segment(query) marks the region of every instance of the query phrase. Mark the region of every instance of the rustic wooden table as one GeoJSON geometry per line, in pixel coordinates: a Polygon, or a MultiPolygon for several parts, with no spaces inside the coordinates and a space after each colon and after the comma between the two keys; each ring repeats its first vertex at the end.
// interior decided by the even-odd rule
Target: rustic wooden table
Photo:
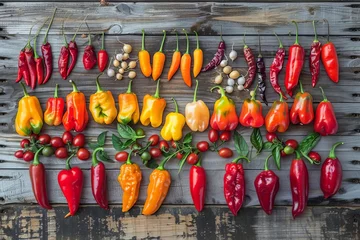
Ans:
{"type": "MultiPolygon", "coordinates": [[[[163,3],[159,2],[111,3],[107,6],[99,6],[99,2],[39,2],[35,0],[26,2],[0,2],[0,9],[0,239],[173,239],[177,238],[200,239],[359,239],[360,205],[359,141],[360,123],[360,49],[359,45],[360,3],[340,2],[268,3],[198,2],[163,3]],[[268,217],[259,206],[252,180],[263,168],[264,153],[248,164],[244,164],[246,177],[246,201],[238,216],[234,217],[225,205],[222,182],[226,160],[220,158],[214,153],[207,153],[202,160],[208,176],[208,187],[205,210],[199,214],[193,207],[188,185],[188,166],[178,175],[176,160],[167,164],[172,174],[172,182],[168,196],[159,211],[154,216],[143,216],[140,211],[145,200],[150,170],[143,168],[144,175],[138,205],[126,214],[121,212],[121,190],[117,182],[120,163],[106,163],[111,207],[108,212],[96,206],[92,197],[89,178],[90,162],[75,160],[73,164],[82,168],[85,173],[85,185],[81,201],[82,205],[77,215],[64,220],[67,209],[66,202],[57,184],[57,173],[64,167],[64,162],[53,158],[43,160],[47,169],[48,187],[53,210],[45,211],[35,204],[28,173],[28,163],[14,158],[13,154],[19,147],[20,136],[15,133],[14,124],[18,100],[23,96],[19,84],[14,83],[17,71],[17,56],[26,41],[30,27],[36,22],[40,23],[51,14],[55,6],[59,8],[49,37],[55,58],[59,55],[62,39],[60,35],[61,23],[67,14],[64,31],[69,39],[86,14],[89,26],[93,32],[99,32],[113,24],[121,24],[122,34],[114,26],[106,36],[106,48],[111,54],[122,47],[117,39],[131,44],[134,48],[132,56],[136,56],[141,44],[141,28],[147,31],[146,47],[152,54],[157,51],[163,28],[169,33],[164,47],[167,59],[164,73],[168,71],[172,52],[175,46],[175,36],[169,32],[174,29],[198,30],[206,63],[211,59],[218,45],[221,26],[228,53],[233,43],[240,56],[232,65],[238,69],[247,70],[242,54],[242,35],[247,32],[247,44],[257,53],[257,31],[261,34],[263,55],[268,69],[278,45],[274,31],[280,36],[287,49],[294,41],[294,27],[290,22],[295,19],[299,22],[300,42],[306,49],[307,57],[313,37],[312,20],[328,19],[331,26],[331,39],[337,47],[340,65],[340,82],[336,85],[331,82],[322,68],[319,82],[334,105],[339,124],[337,136],[323,137],[316,149],[325,159],[331,145],[339,140],[346,143],[336,151],[344,169],[342,186],[338,194],[329,200],[324,200],[319,185],[320,167],[308,165],[310,177],[310,187],[309,206],[303,215],[293,221],[291,214],[291,198],[288,175],[291,158],[285,158],[282,162],[282,169],[276,172],[281,178],[281,187],[276,199],[276,207],[272,215],[268,217]]],[[[186,103],[192,100],[193,89],[184,86],[179,71],[171,82],[163,82],[160,94],[168,100],[174,96],[178,101],[182,112],[186,103]]],[[[95,90],[95,80],[98,70],[85,71],[82,66],[81,55],[71,77],[88,98],[95,90]]],[[[61,79],[55,63],[55,72],[48,84],[41,86],[30,92],[37,96],[44,107],[47,98],[52,96],[55,83],[60,83],[60,95],[64,97],[71,89],[69,83],[61,79]]],[[[209,92],[216,72],[212,71],[199,76],[200,86],[198,97],[204,100],[211,109],[217,96],[209,92]]],[[[144,78],[137,69],[138,75],[133,84],[133,90],[138,94],[141,105],[143,94],[154,92],[155,84],[152,80],[144,78]]],[[[116,132],[115,123],[109,126],[100,126],[91,120],[84,134],[93,142],[101,131],[116,132]]],[[[114,96],[125,91],[129,80],[117,81],[102,76],[103,87],[112,90],[114,96]]],[[[301,77],[306,90],[311,92],[317,105],[322,98],[319,89],[312,89],[307,59],[301,77]]],[[[300,140],[312,130],[312,125],[306,126],[293,126],[281,137],[300,140]]],[[[238,113],[242,100],[248,96],[247,92],[236,91],[230,96],[236,101],[238,113]]],[[[44,131],[52,135],[60,135],[64,128],[44,126],[44,131]]],[[[325,43],[326,24],[319,23],[317,27],[320,40],[325,43]]],[[[268,83],[267,97],[270,103],[276,100],[277,96],[268,83]]],[[[250,130],[239,126],[238,131],[249,141],[250,130]]],[[[87,39],[79,36],[77,40],[81,52],[87,43],[87,39]]],[[[94,35],[93,40],[96,49],[100,48],[100,35],[94,35]]],[[[206,133],[195,133],[195,141],[208,138],[206,133]]],[[[112,157],[115,152],[108,138],[106,148],[112,157]]],[[[185,39],[183,35],[179,37],[181,51],[185,51],[185,39]]],[[[144,128],[148,134],[157,133],[158,129],[144,128]]],[[[191,36],[191,49],[195,49],[195,38],[191,36]]],[[[173,105],[169,103],[166,112],[173,111],[173,105]]],[[[265,114],[270,107],[263,106],[265,114]]],[[[271,163],[271,170],[276,167],[271,163]]],[[[285,78],[282,72],[280,79],[285,78]]],[[[81,32],[88,31],[84,27],[81,32]]]]}

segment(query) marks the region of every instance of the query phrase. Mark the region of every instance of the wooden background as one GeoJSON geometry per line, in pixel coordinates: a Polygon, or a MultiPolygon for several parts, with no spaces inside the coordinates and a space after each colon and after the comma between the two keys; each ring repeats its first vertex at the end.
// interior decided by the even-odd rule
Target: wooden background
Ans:
{"type": "MultiPolygon", "coordinates": [[[[0,2],[0,224],[0,239],[85,239],[135,239],[169,239],[180,238],[239,239],[239,235],[246,239],[262,238],[267,239],[359,239],[360,203],[360,160],[359,156],[360,146],[360,46],[360,4],[355,2],[279,3],[190,2],[170,3],[150,2],[120,3],[112,2],[107,6],[99,6],[98,2],[17,2],[0,2]],[[64,161],[54,158],[42,159],[47,169],[49,196],[51,203],[55,206],[54,210],[46,211],[38,207],[35,203],[28,174],[28,163],[13,157],[21,139],[15,132],[13,124],[17,109],[17,102],[23,96],[20,86],[14,83],[17,71],[17,56],[27,39],[29,28],[36,22],[40,23],[52,13],[54,7],[59,7],[49,38],[55,59],[54,73],[50,81],[30,92],[38,97],[44,108],[47,98],[52,96],[55,83],[60,83],[60,96],[64,97],[71,91],[70,84],[60,78],[56,64],[62,42],[60,34],[61,22],[69,15],[64,27],[68,40],[87,13],[91,32],[99,33],[113,24],[121,24],[122,32],[115,26],[106,34],[106,48],[110,54],[122,48],[116,39],[133,45],[131,57],[136,58],[141,45],[141,28],[147,32],[146,47],[152,54],[158,50],[164,28],[168,34],[164,49],[167,57],[160,94],[169,101],[166,113],[175,110],[169,99],[173,96],[177,99],[182,113],[186,104],[192,100],[193,89],[188,88],[182,81],[179,71],[171,82],[165,81],[175,43],[175,37],[170,31],[185,28],[189,32],[196,30],[200,36],[200,44],[205,56],[204,62],[208,62],[216,51],[221,27],[228,53],[233,42],[239,56],[232,66],[244,72],[247,68],[242,53],[242,34],[247,33],[247,44],[258,54],[257,31],[261,34],[262,51],[268,71],[278,45],[274,31],[280,36],[287,49],[294,41],[294,27],[290,22],[295,19],[299,22],[300,42],[306,49],[307,58],[301,77],[305,90],[310,91],[314,98],[315,106],[322,100],[319,89],[312,89],[308,63],[309,48],[313,39],[312,20],[328,19],[331,26],[331,39],[337,47],[340,65],[340,82],[336,85],[330,81],[322,68],[319,82],[334,105],[339,124],[337,136],[323,137],[316,149],[325,160],[332,144],[338,141],[346,142],[336,151],[344,170],[342,186],[338,194],[329,200],[324,200],[319,185],[319,166],[308,165],[310,176],[310,188],[309,207],[301,217],[293,221],[291,215],[291,199],[288,175],[291,158],[283,158],[281,171],[275,171],[281,178],[281,187],[276,199],[276,207],[272,216],[267,216],[259,206],[252,180],[263,168],[265,152],[248,164],[244,164],[246,179],[246,201],[237,218],[233,217],[224,204],[222,178],[227,160],[219,158],[216,153],[208,153],[204,155],[203,165],[207,172],[208,180],[205,212],[197,213],[193,206],[188,186],[188,166],[178,175],[176,158],[167,165],[172,174],[172,184],[164,204],[156,215],[147,217],[141,215],[141,209],[145,199],[150,170],[143,167],[143,179],[138,205],[127,214],[121,213],[121,190],[117,182],[120,163],[106,163],[111,211],[105,211],[96,206],[91,191],[89,175],[91,163],[74,160],[72,165],[78,165],[84,170],[85,180],[79,213],[74,217],[62,220],[68,208],[57,183],[57,174],[64,166],[64,161]]],[[[79,34],[77,41],[80,51],[78,62],[70,78],[74,80],[87,97],[95,91],[95,79],[99,70],[85,71],[81,62],[82,52],[88,41],[79,34]]],[[[198,77],[200,84],[198,98],[204,100],[211,110],[218,94],[209,92],[217,72],[211,71],[198,77]]],[[[156,90],[154,80],[144,78],[137,68],[138,75],[133,84],[133,89],[138,95],[141,106],[143,96],[156,90]]],[[[117,81],[103,76],[100,80],[104,89],[111,89],[115,97],[126,90],[128,79],[117,81]]],[[[103,131],[116,132],[116,125],[102,126],[90,121],[85,133],[89,141],[95,141],[97,135],[103,131]]],[[[306,126],[292,126],[281,137],[285,139],[290,137],[300,140],[312,130],[312,125],[306,126]]],[[[235,100],[239,114],[242,100],[248,97],[248,92],[235,91],[230,96],[235,100]]],[[[53,136],[61,135],[64,128],[44,126],[44,131],[53,136]]],[[[321,22],[316,25],[321,42],[325,43],[326,25],[321,22]]],[[[278,98],[268,82],[267,98],[270,103],[278,98]]],[[[238,126],[238,130],[248,142],[251,130],[238,126]]],[[[194,133],[194,141],[207,140],[207,133],[194,133]]],[[[98,51],[101,43],[100,35],[93,35],[93,44],[98,51]]],[[[115,153],[109,137],[105,148],[112,157],[115,153]]],[[[180,35],[180,51],[185,52],[185,37],[180,35]]],[[[158,133],[160,129],[145,128],[148,135],[158,133]]],[[[190,35],[191,51],[196,47],[195,37],[190,35]]],[[[264,106],[264,115],[270,107],[264,106]]],[[[283,72],[280,76],[282,85],[284,77],[283,72]]],[[[84,26],[80,33],[88,32],[84,26]]],[[[269,167],[276,169],[272,162],[269,167]]],[[[234,148],[232,141],[228,146],[234,148]]]]}

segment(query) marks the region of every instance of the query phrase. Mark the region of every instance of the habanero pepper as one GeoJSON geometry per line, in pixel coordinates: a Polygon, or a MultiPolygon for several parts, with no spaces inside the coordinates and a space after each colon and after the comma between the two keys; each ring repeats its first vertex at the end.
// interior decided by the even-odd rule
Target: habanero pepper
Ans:
{"type": "Polygon", "coordinates": [[[235,130],[238,124],[238,117],[237,115],[234,101],[230,98],[227,97],[224,91],[224,89],[219,86],[215,86],[210,89],[210,91],[213,91],[217,87],[220,91],[221,97],[215,102],[214,106],[214,110],[210,120],[210,124],[213,129],[223,131],[230,131],[235,130]]]}
{"type": "Polygon", "coordinates": [[[248,70],[247,75],[244,86],[245,89],[250,87],[252,84],[255,78],[256,74],[256,64],[254,55],[250,47],[247,46],[245,42],[245,33],[244,36],[243,41],[244,45],[243,49],[244,55],[245,60],[248,66],[248,70]]]}
{"type": "Polygon", "coordinates": [[[279,46],[273,61],[270,67],[270,82],[273,88],[278,94],[282,94],[284,99],[286,100],[287,99],[279,84],[279,75],[283,67],[284,60],[285,56],[285,50],[282,43],[280,39],[277,35],[278,34],[274,33],[279,43],[279,46]]]}
{"type": "Polygon", "coordinates": [[[196,164],[191,166],[190,170],[189,179],[189,185],[191,195],[195,208],[200,212],[202,211],[205,203],[206,187],[206,174],[205,170],[201,165],[201,160],[199,160],[196,164]]]}
{"type": "Polygon", "coordinates": [[[178,35],[176,31],[175,30],[176,36],[176,48],[172,56],[172,59],[170,67],[167,78],[169,82],[171,80],[174,75],[178,70],[180,66],[181,58],[181,52],[179,50],[179,46],[178,35]]]}
{"type": "Polygon", "coordinates": [[[161,75],[163,71],[164,66],[166,57],[164,53],[163,52],[163,47],[166,37],[166,32],[167,31],[163,30],[163,37],[159,51],[154,54],[153,57],[152,76],[152,77],[154,81],[158,80],[161,75]]]}
{"type": "Polygon", "coordinates": [[[279,132],[284,132],[288,129],[290,120],[289,117],[289,108],[287,102],[283,101],[283,97],[281,93],[280,95],[280,100],[274,102],[271,108],[267,114],[265,118],[265,122],[266,130],[271,133],[278,131],[279,132]]]}
{"type": "Polygon", "coordinates": [[[139,121],[140,115],[140,113],[138,101],[136,94],[132,92],[131,88],[132,86],[132,80],[129,80],[129,84],[128,87],[127,92],[123,93],[124,94],[119,94],[118,98],[119,106],[119,110],[117,118],[117,121],[122,124],[127,124],[132,121],[133,124],[135,124],[139,121]]]}
{"type": "Polygon", "coordinates": [[[185,116],[182,114],[178,112],[178,106],[176,101],[173,97],[172,99],[174,102],[175,108],[175,112],[171,112],[167,114],[164,126],[162,128],[160,133],[162,137],[165,141],[172,141],[170,140],[176,141],[180,140],[182,137],[182,131],[185,124],[185,116]]]}
{"type": "Polygon", "coordinates": [[[98,53],[98,67],[101,73],[102,72],[103,72],[107,66],[107,65],[109,58],[107,51],[106,52],[104,45],[105,47],[105,34],[103,31],[102,36],[102,44],[101,48],[98,53]]]}
{"type": "Polygon", "coordinates": [[[138,54],[140,69],[142,73],[145,77],[150,77],[152,70],[150,60],[150,56],[149,52],[145,49],[145,32],[143,28],[142,30],[142,47],[138,54]]]}
{"type": "Polygon", "coordinates": [[[321,47],[321,44],[318,39],[316,30],[315,21],[313,21],[312,24],[313,24],[314,32],[315,36],[311,46],[309,58],[309,64],[312,81],[312,87],[314,88],[319,80],[320,68],[321,47]]]}
{"type": "Polygon", "coordinates": [[[239,122],[242,126],[246,127],[259,128],[264,125],[264,118],[262,112],[262,105],[260,101],[255,99],[256,95],[256,90],[258,86],[258,84],[254,90],[250,92],[251,98],[251,99],[248,98],[244,100],[239,118],[239,122]]]}
{"type": "Polygon", "coordinates": [[[323,101],[319,103],[318,107],[317,107],[315,116],[314,125],[314,131],[318,133],[323,136],[332,135],[336,134],[338,129],[338,124],[333,107],[330,101],[328,101],[322,88],[320,87],[323,97],[323,101]]]}
{"type": "Polygon", "coordinates": [[[339,65],[337,53],[334,43],[329,41],[330,30],[329,21],[325,19],[323,20],[327,22],[328,28],[327,43],[324,44],[321,49],[321,56],[322,62],[327,73],[327,74],[332,81],[336,83],[339,81],[339,65]]]}
{"type": "Polygon", "coordinates": [[[342,177],[342,167],[341,163],[335,154],[335,150],[337,146],[344,144],[343,142],[338,142],[333,145],[331,149],[328,157],[324,162],[321,169],[320,183],[320,187],[324,195],[325,200],[326,199],[336,194],[340,188],[341,187],[342,177]]]}
{"type": "Polygon", "coordinates": [[[294,99],[294,102],[291,108],[290,113],[290,119],[292,124],[299,124],[299,123],[303,125],[309,124],[314,118],[313,99],[310,93],[309,92],[305,92],[303,91],[303,87],[301,81],[299,81],[300,89],[300,90],[296,95],[294,99]]]}
{"type": "Polygon", "coordinates": [[[96,156],[99,151],[104,151],[104,148],[100,147],[95,149],[92,154],[91,178],[91,183],[92,193],[94,197],[94,198],[99,206],[104,209],[109,209],[108,202],[107,192],[106,171],[104,163],[99,161],[96,156]]]}
{"type": "Polygon", "coordinates": [[[18,59],[18,72],[17,77],[15,81],[17,83],[22,79],[24,79],[26,85],[29,86],[30,86],[30,76],[28,67],[25,53],[25,49],[24,48],[20,51],[18,59]]]}
{"type": "Polygon", "coordinates": [[[46,109],[44,113],[44,122],[50,126],[57,126],[61,124],[63,116],[65,104],[64,99],[60,97],[58,97],[58,84],[56,84],[54,95],[54,97],[50,97],[47,102],[46,109]]]}
{"type": "Polygon", "coordinates": [[[266,70],[265,66],[264,59],[261,53],[261,48],[260,35],[258,36],[259,40],[259,52],[256,63],[258,79],[258,88],[260,95],[261,98],[266,105],[268,105],[268,103],[266,97],[266,75],[265,70],[266,70]]]}
{"type": "Polygon", "coordinates": [[[93,68],[96,64],[97,61],[96,56],[96,54],[93,46],[92,44],[91,35],[89,32],[88,36],[89,42],[87,46],[85,47],[82,62],[83,60],[83,65],[85,70],[89,70],[93,68]]]}

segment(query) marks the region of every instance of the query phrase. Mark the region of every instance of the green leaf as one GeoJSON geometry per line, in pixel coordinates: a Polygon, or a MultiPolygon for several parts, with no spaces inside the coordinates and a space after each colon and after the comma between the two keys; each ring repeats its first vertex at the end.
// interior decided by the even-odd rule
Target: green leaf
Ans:
{"type": "Polygon", "coordinates": [[[93,150],[94,150],[99,147],[98,143],[90,143],[92,142],[88,143],[89,147],[93,150]]]}
{"type": "Polygon", "coordinates": [[[192,132],[190,132],[186,134],[183,139],[183,144],[191,144],[192,143],[193,135],[192,137],[192,132]]]}
{"type": "Polygon", "coordinates": [[[156,169],[159,165],[155,162],[156,161],[152,159],[148,161],[145,163],[145,166],[151,169],[156,169]]]}
{"type": "Polygon", "coordinates": [[[263,147],[263,139],[259,128],[254,128],[250,137],[250,141],[252,145],[257,151],[257,153],[260,153],[262,151],[263,147]]]}
{"type": "Polygon", "coordinates": [[[101,133],[97,138],[97,143],[99,147],[103,147],[105,144],[106,139],[107,131],[105,131],[101,133]]]}
{"type": "Polygon", "coordinates": [[[128,139],[123,145],[123,149],[126,149],[130,146],[136,141],[132,139],[128,139]]]}
{"type": "Polygon", "coordinates": [[[273,145],[273,143],[269,142],[265,142],[263,146],[264,149],[271,149],[273,145]]]}
{"type": "Polygon", "coordinates": [[[321,137],[319,133],[313,132],[308,135],[301,141],[299,145],[298,150],[305,155],[307,155],[317,144],[320,141],[321,137]]]}
{"type": "Polygon", "coordinates": [[[185,163],[188,156],[189,156],[191,152],[189,149],[189,151],[184,153],[182,158],[179,163],[179,167],[178,174],[180,173],[185,163]]]}
{"type": "Polygon", "coordinates": [[[131,139],[136,140],[137,138],[137,136],[135,130],[130,127],[130,126],[118,123],[117,126],[117,130],[121,138],[127,139],[131,139]]]}
{"type": "Polygon", "coordinates": [[[279,171],[281,167],[281,156],[280,154],[281,148],[280,146],[276,146],[272,151],[272,155],[274,159],[276,165],[278,169],[279,171]]]}
{"type": "Polygon", "coordinates": [[[242,135],[241,135],[236,131],[234,131],[234,138],[235,148],[239,156],[247,156],[249,152],[249,147],[242,135]]]}
{"type": "Polygon", "coordinates": [[[112,136],[112,142],[114,149],[118,151],[122,151],[123,149],[123,145],[124,145],[120,138],[114,134],[112,136]]]}
{"type": "Polygon", "coordinates": [[[104,151],[99,151],[98,154],[98,156],[101,161],[108,162],[113,162],[106,152],[104,151]]]}

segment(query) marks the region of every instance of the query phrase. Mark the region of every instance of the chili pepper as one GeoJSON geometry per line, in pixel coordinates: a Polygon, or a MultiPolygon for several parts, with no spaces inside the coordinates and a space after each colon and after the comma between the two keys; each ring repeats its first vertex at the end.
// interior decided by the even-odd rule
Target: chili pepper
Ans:
{"type": "Polygon", "coordinates": [[[178,112],[178,106],[176,101],[173,97],[172,99],[174,102],[175,108],[175,112],[170,112],[166,117],[165,123],[162,129],[161,130],[161,134],[162,138],[166,141],[172,141],[170,140],[176,141],[180,140],[182,137],[182,131],[185,124],[185,116],[182,114],[178,112]]]}
{"type": "MultiPolygon", "coordinates": [[[[78,48],[75,38],[76,40],[77,33],[82,25],[82,22],[77,29],[73,37],[69,43],[68,47],[70,56],[71,57],[71,61],[67,71],[67,76],[69,76],[74,68],[76,64],[78,56],[78,48]]],[[[85,19],[84,20],[85,22],[85,19]]]]}
{"type": "Polygon", "coordinates": [[[261,99],[263,100],[266,105],[268,105],[268,103],[266,99],[265,90],[266,92],[266,86],[265,82],[266,80],[265,65],[264,60],[262,56],[261,51],[260,34],[259,37],[259,53],[256,64],[257,68],[258,78],[258,88],[260,95],[261,99]]]}
{"type": "Polygon", "coordinates": [[[333,145],[331,149],[328,157],[324,162],[321,169],[320,184],[321,189],[324,195],[325,200],[326,199],[336,194],[340,188],[341,187],[342,175],[342,167],[341,163],[335,154],[335,150],[337,146],[344,144],[343,142],[338,142],[333,145]]]}
{"type": "Polygon", "coordinates": [[[78,167],[73,167],[73,169],[70,165],[70,161],[71,159],[75,154],[74,152],[66,161],[66,168],[62,170],[58,173],[58,183],[62,192],[65,197],[68,204],[69,212],[65,217],[66,218],[70,216],[74,216],[77,211],[79,207],[82,189],[83,187],[83,174],[82,170],[78,167]]]}
{"type": "Polygon", "coordinates": [[[279,74],[281,71],[282,70],[285,56],[285,50],[282,43],[280,39],[277,35],[278,34],[274,33],[279,42],[279,46],[273,61],[270,67],[270,82],[273,88],[278,94],[282,94],[284,99],[286,100],[287,99],[278,82],[279,80],[279,74]]]}
{"type": "Polygon", "coordinates": [[[128,211],[133,207],[137,200],[139,195],[140,185],[142,179],[142,175],[140,167],[135,163],[131,162],[131,154],[128,154],[127,162],[123,164],[120,169],[120,173],[118,177],[118,181],[123,191],[122,206],[122,212],[126,212],[128,211]]]}
{"type": "Polygon", "coordinates": [[[98,67],[101,73],[102,72],[103,72],[107,66],[108,61],[109,59],[108,54],[104,47],[104,34],[105,34],[103,31],[102,36],[102,46],[98,53],[97,60],[98,58],[98,67]]]}
{"type": "Polygon", "coordinates": [[[166,57],[164,53],[163,52],[163,47],[166,37],[166,32],[167,31],[163,30],[163,37],[159,51],[154,54],[153,57],[152,76],[152,77],[154,81],[158,80],[162,73],[164,66],[166,57]]]}
{"type": "Polygon", "coordinates": [[[294,88],[297,86],[301,72],[303,67],[305,54],[304,48],[299,44],[298,39],[298,26],[296,22],[292,20],[292,23],[294,23],[296,27],[296,38],[295,42],[289,49],[289,53],[288,60],[286,68],[285,83],[285,87],[288,94],[292,97],[294,88]]]}
{"type": "Polygon", "coordinates": [[[176,48],[173,54],[172,59],[171,65],[168,73],[168,77],[167,77],[169,81],[170,81],[179,68],[180,67],[181,57],[181,52],[179,50],[178,35],[176,31],[176,48]]]}
{"type": "Polygon", "coordinates": [[[307,205],[309,190],[309,181],[308,170],[304,161],[302,160],[298,151],[294,151],[296,152],[296,159],[292,160],[290,171],[290,181],[293,203],[292,210],[292,214],[294,219],[302,213],[305,209],[307,205]]]}
{"type": "Polygon", "coordinates": [[[290,119],[293,125],[294,124],[304,124],[304,125],[308,124],[314,119],[313,100],[312,96],[309,92],[305,92],[303,91],[303,87],[301,81],[299,81],[300,87],[300,91],[296,94],[293,105],[292,106],[290,112],[290,119]]]}
{"type": "Polygon", "coordinates": [[[239,122],[242,126],[256,128],[260,128],[264,123],[264,118],[262,112],[262,105],[260,101],[255,99],[256,95],[256,88],[259,86],[257,85],[255,89],[251,92],[253,93],[250,100],[249,98],[245,99],[243,104],[239,118],[239,122]]]}
{"type": "Polygon", "coordinates": [[[188,87],[190,87],[192,86],[192,82],[190,70],[191,66],[191,56],[189,53],[189,41],[187,33],[185,29],[182,30],[185,32],[187,42],[187,46],[185,54],[181,57],[180,69],[181,71],[182,77],[185,83],[188,87]]]}
{"type": "Polygon", "coordinates": [[[191,166],[190,171],[189,179],[190,181],[189,186],[190,184],[190,191],[194,205],[197,210],[197,211],[201,212],[203,208],[205,203],[206,185],[206,174],[205,170],[201,165],[201,160],[199,160],[196,164],[191,166]]]}
{"type": "Polygon", "coordinates": [[[320,135],[324,136],[336,134],[338,129],[338,124],[333,107],[330,101],[328,101],[322,88],[320,87],[323,97],[323,101],[319,103],[319,104],[316,110],[315,118],[314,123],[314,131],[320,133],[320,135]]]}
{"type": "Polygon", "coordinates": [[[106,176],[106,172],[104,163],[99,161],[98,160],[96,156],[97,152],[102,151],[104,151],[104,148],[100,147],[95,149],[92,154],[91,178],[91,182],[92,192],[94,198],[100,207],[104,209],[109,209],[108,204],[107,189],[106,176]]]}
{"type": "Polygon", "coordinates": [[[202,49],[200,49],[199,45],[199,41],[198,34],[195,30],[194,32],[196,36],[197,46],[198,47],[194,50],[193,55],[194,60],[193,73],[195,79],[198,76],[201,71],[203,63],[203,53],[202,49]]]}
{"type": "Polygon", "coordinates": [[[63,116],[65,103],[63,98],[59,97],[58,96],[58,84],[56,84],[54,95],[54,97],[49,98],[47,102],[46,109],[44,115],[44,122],[50,126],[57,126],[61,124],[62,122],[62,118],[63,116]]]}
{"type": "Polygon", "coordinates": [[[20,52],[18,59],[18,71],[17,78],[15,82],[17,83],[18,82],[23,78],[24,78],[25,84],[29,86],[30,84],[30,76],[28,67],[25,53],[25,49],[23,48],[20,52]]]}
{"type": "Polygon", "coordinates": [[[86,102],[85,95],[77,89],[77,87],[74,82],[70,80],[71,83],[73,87],[73,91],[67,95],[66,99],[67,109],[67,110],[64,115],[62,120],[64,127],[66,131],[74,130],[77,132],[81,132],[85,129],[88,122],[88,113],[86,107],[86,102]]]}
{"type": "Polygon", "coordinates": [[[52,209],[52,208],[49,202],[47,194],[46,179],[46,174],[44,165],[39,161],[39,153],[42,152],[42,151],[44,147],[41,147],[40,149],[36,151],[34,158],[34,160],[30,166],[29,171],[30,178],[32,186],[33,193],[36,200],[40,206],[46,209],[52,209]]]}
{"type": "Polygon", "coordinates": [[[265,163],[265,170],[258,174],[254,180],[254,184],[259,201],[262,208],[265,212],[266,214],[271,215],[273,207],[274,207],[275,198],[278,192],[279,188],[279,178],[273,171],[268,169],[268,162],[269,158],[273,155],[270,155],[266,158],[265,163]]]}
{"type": "Polygon", "coordinates": [[[210,116],[210,112],[209,109],[205,103],[201,100],[197,100],[198,80],[196,80],[196,85],[194,93],[193,102],[187,104],[185,108],[185,117],[187,125],[191,130],[195,132],[197,131],[202,132],[206,130],[208,128],[210,116]]]}
{"type": "Polygon", "coordinates": [[[142,125],[147,126],[151,123],[151,126],[155,128],[160,126],[162,122],[163,113],[165,109],[166,105],[166,101],[163,97],[162,99],[159,94],[159,90],[160,80],[158,80],[155,94],[153,95],[146,94],[143,99],[143,106],[142,111],[140,117],[140,121],[142,125]]]}
{"type": "Polygon", "coordinates": [[[266,130],[269,132],[276,132],[276,131],[280,132],[284,132],[288,129],[290,120],[289,117],[289,108],[287,102],[285,102],[284,103],[282,94],[280,94],[280,100],[274,102],[271,108],[267,114],[265,118],[265,122],[266,130]]]}
{"type": "Polygon", "coordinates": [[[327,73],[327,74],[332,81],[336,83],[339,81],[339,65],[337,53],[335,45],[331,42],[329,41],[330,29],[328,20],[324,19],[328,25],[328,29],[327,42],[322,46],[321,51],[321,56],[322,62],[327,73]]]}
{"type": "Polygon", "coordinates": [[[44,37],[43,44],[42,42],[41,50],[45,66],[46,72],[46,74],[42,83],[43,84],[45,84],[50,78],[52,74],[53,68],[53,58],[52,53],[51,46],[47,39],[48,33],[51,27],[56,14],[57,8],[55,8],[53,12],[53,14],[44,37]]]}
{"type": "Polygon", "coordinates": [[[218,66],[222,60],[223,56],[224,57],[226,46],[224,41],[222,37],[222,34],[220,34],[220,37],[221,41],[220,41],[218,46],[217,51],[212,59],[201,71],[204,72],[211,70],[218,66]]]}
{"type": "Polygon", "coordinates": [[[69,53],[70,55],[68,44],[66,38],[64,34],[64,29],[63,31],[64,26],[62,26],[62,33],[64,41],[64,45],[61,48],[59,57],[58,62],[58,68],[61,76],[65,81],[67,77],[68,64],[69,60],[69,53]]]}
{"type": "Polygon", "coordinates": [[[31,96],[27,93],[24,83],[20,82],[23,89],[24,96],[20,100],[18,104],[18,110],[15,121],[15,128],[17,133],[22,136],[28,136],[32,134],[32,133],[39,134],[42,128],[43,124],[43,114],[39,100],[36,96],[31,96]]]}
{"type": "Polygon", "coordinates": [[[96,58],[96,54],[93,45],[92,47],[91,35],[89,32],[88,36],[89,42],[87,46],[85,48],[83,56],[83,65],[85,70],[89,70],[93,68],[96,64],[97,60],[96,58]]]}
{"type": "Polygon", "coordinates": [[[250,87],[252,84],[255,78],[256,74],[256,64],[254,55],[250,47],[247,46],[245,42],[245,35],[244,33],[243,41],[244,45],[243,49],[244,55],[245,60],[248,66],[248,70],[247,75],[244,86],[245,89],[250,87]]]}
{"type": "Polygon", "coordinates": [[[119,106],[119,110],[117,118],[118,123],[127,124],[132,121],[134,125],[135,124],[139,121],[140,114],[138,100],[136,94],[131,91],[132,81],[131,79],[129,82],[128,88],[126,93],[120,94],[119,94],[118,98],[119,106]]]}
{"type": "MultiPolygon", "coordinates": [[[[25,54],[28,68],[29,72],[30,80],[30,87],[33,89],[35,89],[37,80],[36,63],[34,57],[34,51],[30,43],[30,39],[31,41],[30,37],[25,47],[25,54]]],[[[31,31],[30,29],[30,33],[31,35],[31,31]]]]}
{"type": "Polygon", "coordinates": [[[48,19],[42,24],[42,25],[39,29],[34,38],[34,58],[36,65],[36,76],[38,85],[40,85],[43,83],[44,79],[44,73],[43,58],[37,54],[36,48],[37,38],[40,32],[48,19]]]}
{"type": "Polygon", "coordinates": [[[141,51],[138,52],[139,63],[141,71],[145,77],[149,77],[151,75],[152,71],[151,65],[150,62],[150,55],[148,51],[146,50],[145,49],[145,32],[143,28],[142,30],[142,47],[141,51]]]}
{"type": "Polygon", "coordinates": [[[315,87],[318,81],[320,72],[320,64],[321,48],[321,44],[318,39],[316,30],[315,21],[313,21],[312,24],[313,24],[314,32],[315,36],[310,49],[309,61],[310,71],[312,79],[312,87],[315,87]]]}
{"type": "Polygon", "coordinates": [[[117,111],[115,103],[115,101],[111,92],[112,91],[106,91],[102,89],[99,83],[99,77],[104,73],[100,73],[97,78],[96,81],[97,90],[96,93],[92,94],[90,97],[89,110],[91,113],[93,117],[94,121],[100,124],[110,124],[114,121],[117,116],[117,111]]]}

